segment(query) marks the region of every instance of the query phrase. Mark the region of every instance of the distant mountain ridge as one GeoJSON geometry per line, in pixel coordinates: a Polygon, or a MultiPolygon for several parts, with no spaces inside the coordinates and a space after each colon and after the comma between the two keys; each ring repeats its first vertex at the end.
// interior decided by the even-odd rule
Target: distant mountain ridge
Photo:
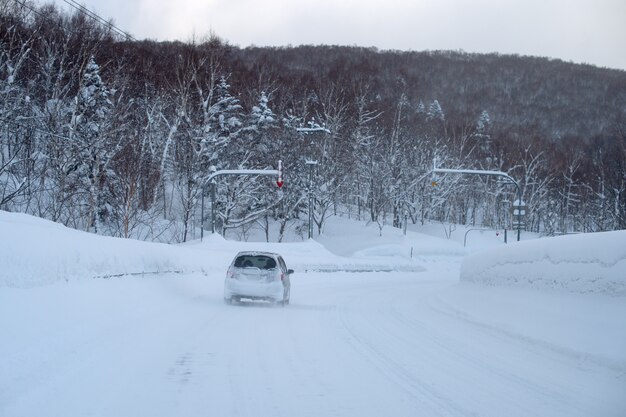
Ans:
{"type": "Polygon", "coordinates": [[[624,116],[626,104],[626,71],[570,63],[555,59],[511,55],[470,53],[451,51],[426,51],[422,52],[382,51],[372,48],[333,46],[300,46],[291,48],[233,48],[231,64],[236,73],[248,76],[247,72],[258,67],[258,61],[285,80],[296,79],[301,86],[314,86],[316,82],[360,78],[373,84],[372,91],[380,93],[383,102],[395,94],[390,89],[404,88],[410,102],[439,100],[451,124],[461,124],[474,119],[483,109],[488,111],[495,125],[504,131],[533,131],[549,138],[572,136],[586,137],[611,133],[618,118],[624,116]]]}

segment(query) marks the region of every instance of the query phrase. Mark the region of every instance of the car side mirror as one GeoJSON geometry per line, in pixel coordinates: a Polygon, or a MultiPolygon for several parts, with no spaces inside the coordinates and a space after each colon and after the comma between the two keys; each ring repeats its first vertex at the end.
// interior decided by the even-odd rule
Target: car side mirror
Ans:
{"type": "Polygon", "coordinates": [[[287,272],[287,274],[293,274],[294,272],[294,270],[292,269],[288,269],[287,272]]]}

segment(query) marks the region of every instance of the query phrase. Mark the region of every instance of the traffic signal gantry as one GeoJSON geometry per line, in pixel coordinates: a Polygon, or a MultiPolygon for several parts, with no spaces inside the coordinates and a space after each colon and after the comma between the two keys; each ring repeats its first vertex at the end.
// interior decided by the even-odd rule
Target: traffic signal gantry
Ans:
{"type": "MultiPolygon", "coordinates": [[[[520,241],[521,232],[521,228],[524,224],[523,217],[525,214],[525,206],[522,197],[521,188],[518,182],[513,179],[512,177],[505,173],[500,171],[479,170],[461,169],[451,169],[437,168],[434,160],[432,173],[449,173],[465,175],[488,175],[503,178],[512,184],[516,186],[518,197],[513,206],[513,213],[514,219],[513,226],[517,231],[517,241],[520,241]]],[[[431,184],[434,186],[438,183],[434,180],[431,184]]]]}
{"type": "Polygon", "coordinates": [[[206,189],[210,184],[211,188],[211,232],[215,234],[215,197],[216,187],[215,178],[222,176],[229,175],[242,176],[246,175],[267,176],[277,176],[276,184],[280,189],[284,183],[283,178],[282,161],[278,160],[278,170],[264,169],[247,169],[225,170],[217,170],[213,167],[211,167],[212,172],[207,178],[202,186],[201,211],[201,242],[203,238],[204,206],[204,198],[206,191],[206,189]]]}

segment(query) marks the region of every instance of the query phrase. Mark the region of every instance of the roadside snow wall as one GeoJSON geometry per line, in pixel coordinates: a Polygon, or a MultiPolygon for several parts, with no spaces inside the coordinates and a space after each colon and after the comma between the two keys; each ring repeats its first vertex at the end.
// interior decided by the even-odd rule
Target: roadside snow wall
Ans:
{"type": "Polygon", "coordinates": [[[59,282],[95,278],[107,278],[122,275],[150,274],[168,272],[203,272],[213,267],[206,256],[198,256],[197,252],[170,245],[144,242],[101,236],[74,230],[46,220],[23,214],[0,211],[0,287],[10,287],[27,288],[59,282]]]}
{"type": "Polygon", "coordinates": [[[539,289],[552,289],[578,293],[599,293],[626,297],[626,231],[613,231],[615,232],[593,233],[555,237],[519,242],[474,253],[465,258],[462,264],[460,276],[461,281],[479,283],[492,286],[504,286],[527,287],[539,289]]]}

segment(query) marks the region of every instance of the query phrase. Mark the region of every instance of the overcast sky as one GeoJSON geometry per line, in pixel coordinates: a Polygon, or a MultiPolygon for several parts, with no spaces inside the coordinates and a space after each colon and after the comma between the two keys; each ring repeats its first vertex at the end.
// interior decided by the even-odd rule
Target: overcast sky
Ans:
{"type": "MultiPolygon", "coordinates": [[[[382,49],[415,50],[463,50],[467,52],[495,52],[548,57],[612,68],[626,69],[626,0],[359,0],[82,0],[75,0],[139,39],[189,41],[194,34],[198,39],[212,31],[229,43],[243,47],[251,45],[268,46],[319,44],[373,46],[382,49]]],[[[68,7],[63,0],[54,0],[59,6],[68,7]]]]}

